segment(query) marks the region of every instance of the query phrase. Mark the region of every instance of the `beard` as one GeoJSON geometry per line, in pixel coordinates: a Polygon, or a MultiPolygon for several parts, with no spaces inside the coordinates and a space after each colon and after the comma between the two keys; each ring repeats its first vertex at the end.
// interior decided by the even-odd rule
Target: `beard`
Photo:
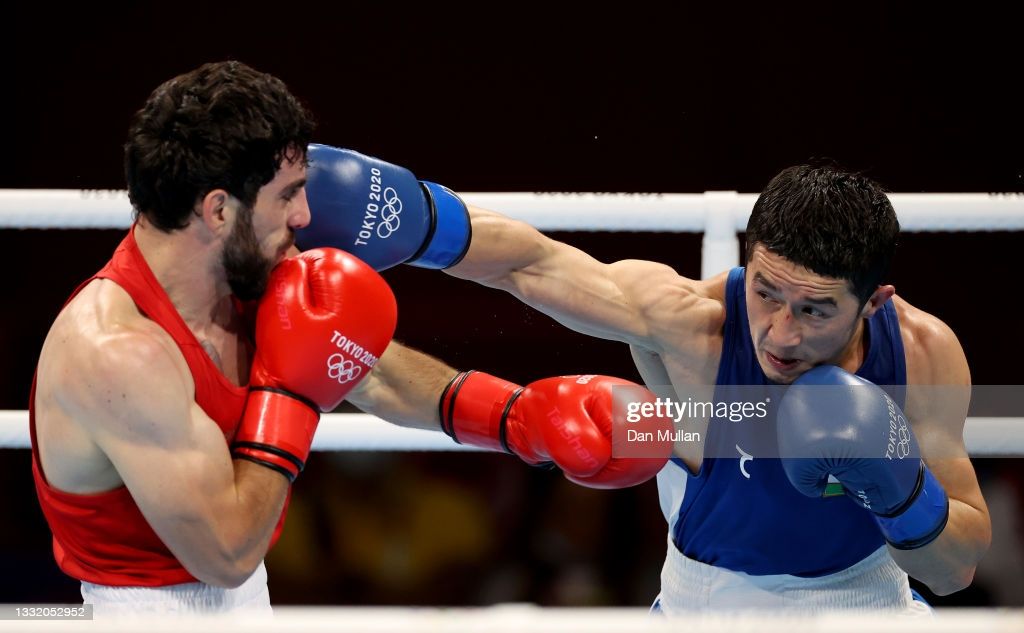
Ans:
{"type": "Polygon", "coordinates": [[[253,227],[253,208],[244,205],[240,210],[235,224],[225,243],[222,255],[222,262],[230,289],[235,296],[244,301],[256,300],[264,294],[269,280],[270,273],[276,261],[263,255],[253,227]]]}

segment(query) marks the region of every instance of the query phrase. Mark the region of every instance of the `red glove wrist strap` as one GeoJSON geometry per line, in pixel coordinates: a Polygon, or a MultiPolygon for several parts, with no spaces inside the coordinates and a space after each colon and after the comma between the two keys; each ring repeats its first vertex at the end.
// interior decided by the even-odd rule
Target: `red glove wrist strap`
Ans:
{"type": "Polygon", "coordinates": [[[482,372],[468,371],[456,375],[445,388],[439,401],[439,410],[442,430],[458,443],[514,453],[508,445],[506,435],[506,418],[512,405],[523,390],[521,386],[482,372]]]}
{"type": "Polygon", "coordinates": [[[293,481],[302,469],[310,451],[311,444],[319,419],[319,410],[310,406],[307,400],[279,389],[263,388],[253,388],[250,392],[245,412],[233,439],[232,456],[255,462],[278,471],[293,481]]]}

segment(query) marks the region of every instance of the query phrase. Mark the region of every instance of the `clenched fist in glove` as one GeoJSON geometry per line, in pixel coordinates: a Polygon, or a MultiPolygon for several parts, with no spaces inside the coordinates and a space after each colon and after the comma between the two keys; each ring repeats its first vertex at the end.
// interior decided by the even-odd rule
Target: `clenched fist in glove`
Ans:
{"type": "Polygon", "coordinates": [[[256,353],[250,374],[250,391],[244,415],[232,443],[232,454],[278,471],[293,481],[305,464],[321,411],[331,411],[368,374],[392,338],[397,319],[397,305],[388,284],[364,262],[338,249],[314,249],[283,261],[272,272],[266,293],[259,304],[256,326],[256,353]]]}
{"type": "MultiPolygon", "coordinates": [[[[469,371],[457,375],[443,392],[439,403],[442,429],[457,442],[512,453],[531,464],[555,463],[570,481],[592,488],[623,488],[645,482],[656,474],[665,464],[671,452],[671,441],[656,441],[650,446],[651,454],[659,457],[641,458],[616,457],[612,455],[612,438],[616,428],[624,432],[626,401],[655,401],[655,395],[635,383],[612,377],[590,375],[557,377],[540,380],[523,387],[481,372],[469,371]]],[[[671,421],[653,419],[644,430],[671,430],[671,421]]]]}

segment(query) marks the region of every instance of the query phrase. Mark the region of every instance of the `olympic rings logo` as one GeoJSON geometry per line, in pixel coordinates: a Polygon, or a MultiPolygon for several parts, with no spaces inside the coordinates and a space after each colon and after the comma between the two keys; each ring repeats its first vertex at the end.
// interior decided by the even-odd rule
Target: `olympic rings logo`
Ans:
{"type": "Polygon", "coordinates": [[[354,380],[361,374],[361,368],[352,361],[345,359],[341,353],[336,353],[327,358],[328,377],[336,380],[341,384],[345,384],[354,380]]]}
{"type": "Polygon", "coordinates": [[[899,459],[905,459],[910,453],[910,431],[907,425],[906,420],[902,415],[898,419],[900,424],[898,429],[899,441],[896,447],[896,453],[899,459]]]}
{"type": "Polygon", "coordinates": [[[395,189],[391,187],[386,187],[382,194],[384,204],[381,208],[380,215],[380,222],[377,227],[377,233],[380,238],[385,239],[389,237],[399,229],[400,223],[399,215],[403,207],[402,202],[395,189]]]}

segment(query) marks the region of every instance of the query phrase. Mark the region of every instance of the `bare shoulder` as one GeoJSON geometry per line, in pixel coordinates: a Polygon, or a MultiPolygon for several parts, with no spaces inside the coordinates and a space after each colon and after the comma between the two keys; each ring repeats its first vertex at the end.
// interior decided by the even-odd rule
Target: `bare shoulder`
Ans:
{"type": "Polygon", "coordinates": [[[954,331],[939,318],[909,303],[898,296],[893,298],[899,320],[907,366],[908,384],[919,385],[963,385],[970,384],[970,373],[963,349],[954,331]]]}
{"type": "MultiPolygon", "coordinates": [[[[953,330],[937,317],[913,306],[898,297],[894,297],[902,335],[907,368],[907,387],[905,409],[924,456],[929,460],[929,465],[952,494],[954,481],[974,481],[960,470],[966,462],[966,451],[963,444],[963,430],[971,395],[970,373],[964,352],[953,330]]],[[[973,494],[957,487],[959,498],[973,494]]]]}
{"type": "Polygon", "coordinates": [[[669,266],[654,262],[635,260],[625,260],[611,265],[621,287],[629,289],[651,329],[651,338],[672,348],[680,339],[691,343],[694,338],[720,333],[725,318],[724,293],[726,273],[707,280],[693,280],[679,274],[669,266]]]}
{"type": "Polygon", "coordinates": [[[907,366],[907,388],[905,410],[924,459],[951,499],[960,501],[978,510],[984,523],[988,522],[988,512],[964,443],[964,428],[971,398],[971,378],[965,354],[953,330],[939,318],[911,305],[898,297],[894,297],[903,340],[907,366]]]}
{"type": "MultiPolygon", "coordinates": [[[[85,426],[102,426],[134,417],[140,412],[169,405],[165,400],[180,401],[182,395],[194,395],[194,384],[183,357],[174,342],[164,330],[140,313],[128,294],[114,283],[106,280],[96,280],[80,292],[59,315],[49,333],[40,356],[37,403],[52,402],[85,426]]],[[[187,399],[176,406],[187,406],[187,399]]]]}

